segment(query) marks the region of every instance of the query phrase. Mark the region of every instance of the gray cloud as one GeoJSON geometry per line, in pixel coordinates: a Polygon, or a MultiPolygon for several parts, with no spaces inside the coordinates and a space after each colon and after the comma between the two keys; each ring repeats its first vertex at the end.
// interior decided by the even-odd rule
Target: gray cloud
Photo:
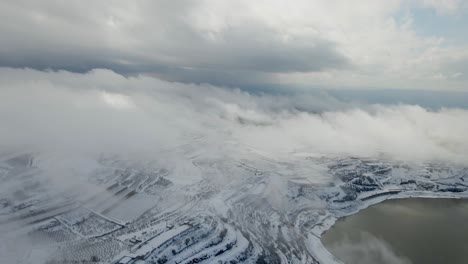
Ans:
{"type": "Polygon", "coordinates": [[[350,62],[338,51],[336,44],[317,35],[287,35],[257,19],[251,18],[234,23],[226,22],[222,30],[215,32],[197,26],[197,16],[206,15],[197,9],[201,4],[197,1],[142,1],[131,3],[120,1],[110,3],[103,1],[96,1],[91,5],[84,2],[74,2],[62,3],[54,1],[46,1],[39,4],[31,1],[3,1],[0,5],[0,12],[4,22],[0,27],[3,41],[0,50],[0,66],[13,67],[29,67],[39,69],[65,69],[70,71],[83,72],[96,68],[108,68],[124,74],[139,73],[143,72],[157,74],[161,77],[172,80],[221,83],[226,79],[226,84],[257,82],[265,77],[265,73],[307,72],[348,67],[350,62]]]}
{"type": "Polygon", "coordinates": [[[300,87],[335,87],[420,89],[466,89],[465,72],[458,58],[465,57],[466,43],[456,43],[449,39],[445,40],[438,36],[419,35],[413,23],[418,17],[410,11],[423,7],[438,10],[433,19],[456,14],[463,15],[461,1],[442,4],[423,0],[395,0],[380,2],[365,0],[352,4],[346,1],[306,0],[295,0],[293,4],[284,2],[252,1],[177,0],[139,1],[69,1],[65,3],[49,0],[38,2],[27,0],[7,0],[0,3],[2,45],[0,49],[0,66],[74,71],[83,73],[95,68],[106,68],[125,75],[149,74],[165,80],[192,83],[209,83],[214,85],[247,88],[263,86],[300,87]]]}

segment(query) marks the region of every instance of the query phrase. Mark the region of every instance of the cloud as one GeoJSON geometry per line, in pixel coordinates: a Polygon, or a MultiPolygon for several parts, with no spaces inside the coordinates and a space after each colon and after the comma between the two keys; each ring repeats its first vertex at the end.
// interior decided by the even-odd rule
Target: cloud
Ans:
{"type": "Polygon", "coordinates": [[[396,254],[390,245],[381,239],[375,237],[368,233],[361,233],[358,241],[353,241],[348,238],[330,245],[330,250],[342,260],[351,263],[372,264],[376,263],[387,264],[411,264],[412,262],[407,258],[396,254]]]}
{"type": "Polygon", "coordinates": [[[435,9],[438,12],[443,14],[444,13],[453,13],[459,10],[462,6],[462,1],[460,0],[421,0],[419,1],[423,6],[435,9]]]}
{"type": "Polygon", "coordinates": [[[205,139],[201,149],[224,145],[218,154],[222,156],[234,156],[250,147],[276,155],[300,151],[318,155],[354,155],[371,156],[383,153],[394,158],[415,161],[437,161],[465,163],[468,153],[468,142],[465,136],[468,132],[468,110],[452,108],[431,110],[415,105],[369,105],[345,103],[329,95],[254,95],[246,92],[207,85],[197,85],[163,81],[156,78],[141,76],[128,78],[108,70],[96,70],[83,74],[64,72],[47,72],[2,68],[0,72],[0,121],[2,125],[0,132],[0,144],[6,149],[24,147],[46,151],[80,152],[98,154],[103,152],[124,154],[139,153],[154,153],[183,144],[199,144],[189,136],[196,135],[205,139]]]}
{"type": "MultiPolygon", "coordinates": [[[[76,2],[65,5],[51,0],[38,5],[29,1],[8,1],[2,3],[2,16],[10,22],[0,25],[0,31],[6,41],[0,51],[0,66],[6,66],[63,69],[84,72],[96,67],[109,68],[123,73],[142,72],[170,72],[169,78],[180,80],[191,79],[191,74],[200,79],[211,80],[203,73],[207,71],[225,74],[235,70],[239,75],[284,72],[304,72],[347,67],[348,62],[344,55],[340,53],[334,43],[315,34],[293,34],[283,32],[252,16],[229,18],[232,16],[217,10],[227,8],[224,4],[218,5],[201,1],[141,1],[137,3],[130,3],[123,1],[113,2],[112,7],[103,1],[94,1],[92,5],[76,2]],[[209,27],[206,23],[205,18],[214,21],[209,27]],[[213,6],[214,9],[205,10],[206,5],[213,6]]],[[[235,8],[242,8],[243,4],[235,8]]]]}
{"type": "Polygon", "coordinates": [[[105,92],[104,91],[101,95],[102,100],[108,105],[117,109],[130,109],[134,107],[133,103],[128,97],[121,94],[117,94],[105,92]]]}
{"type": "Polygon", "coordinates": [[[293,4],[280,1],[219,1],[207,0],[185,1],[113,1],[111,5],[106,1],[72,1],[65,4],[55,1],[42,1],[38,3],[26,0],[14,1],[9,0],[0,2],[0,13],[5,22],[0,25],[0,32],[3,40],[0,49],[0,66],[11,67],[25,67],[86,72],[94,68],[107,68],[126,75],[145,73],[172,81],[208,83],[224,86],[238,86],[247,87],[260,84],[267,85],[285,82],[289,87],[296,85],[341,87],[345,86],[403,88],[465,88],[466,81],[456,79],[434,82],[432,77],[441,72],[447,75],[456,74],[444,67],[446,61],[453,61],[459,49],[466,50],[466,45],[455,46],[438,36],[420,36],[413,29],[411,21],[418,18],[411,14],[401,15],[408,9],[427,7],[439,10],[456,10],[460,1],[397,0],[379,1],[364,0],[357,2],[316,0],[312,1],[296,0],[293,4]]]}

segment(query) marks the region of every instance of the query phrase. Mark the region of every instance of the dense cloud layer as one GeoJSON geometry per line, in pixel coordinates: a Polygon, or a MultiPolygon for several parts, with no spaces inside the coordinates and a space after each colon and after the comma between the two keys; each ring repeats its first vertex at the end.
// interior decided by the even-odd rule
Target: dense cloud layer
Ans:
{"type": "Polygon", "coordinates": [[[39,69],[64,69],[83,73],[94,68],[107,68],[123,74],[147,73],[168,80],[246,87],[262,84],[277,84],[285,86],[307,86],[417,88],[466,88],[466,64],[468,56],[465,42],[456,44],[437,35],[420,35],[414,28],[414,20],[419,19],[412,12],[424,7],[436,11],[437,16],[462,16],[466,14],[464,1],[398,0],[381,1],[363,0],[359,1],[297,0],[293,3],[281,1],[225,1],[213,0],[145,1],[53,1],[7,0],[0,3],[2,45],[0,49],[0,67],[29,67],[39,69]]]}
{"type": "MultiPolygon", "coordinates": [[[[125,1],[113,2],[111,7],[104,1],[97,1],[90,5],[79,2],[60,3],[53,1],[34,3],[27,1],[8,1],[1,4],[2,16],[8,23],[3,23],[0,30],[5,40],[0,56],[1,66],[24,66],[38,68],[66,69],[76,71],[86,71],[96,67],[109,68],[125,73],[140,72],[159,73],[166,77],[183,80],[197,78],[211,80],[206,71],[226,75],[231,71],[244,75],[254,75],[262,73],[318,71],[329,68],[342,68],[348,65],[347,59],[336,48],[334,43],[316,34],[288,34],[275,27],[266,24],[262,19],[248,15],[244,18],[229,15],[224,17],[231,7],[202,1],[142,1],[131,3],[125,1]]],[[[239,11],[242,5],[232,7],[239,11]]]]}
{"type": "Polygon", "coordinates": [[[168,82],[148,77],[124,77],[108,70],[94,70],[85,74],[65,72],[44,72],[3,68],[0,71],[0,144],[4,149],[15,148],[30,148],[43,151],[52,151],[131,154],[136,153],[156,153],[160,150],[191,142],[200,137],[209,142],[203,147],[217,155],[233,155],[237,148],[251,148],[278,154],[303,152],[313,155],[337,154],[370,156],[383,153],[397,159],[420,161],[436,160],[461,163],[466,162],[468,154],[468,111],[460,109],[445,109],[430,111],[416,105],[396,105],[392,106],[347,104],[331,97],[312,97],[299,99],[293,96],[253,95],[245,92],[206,85],[202,86],[168,82]]]}

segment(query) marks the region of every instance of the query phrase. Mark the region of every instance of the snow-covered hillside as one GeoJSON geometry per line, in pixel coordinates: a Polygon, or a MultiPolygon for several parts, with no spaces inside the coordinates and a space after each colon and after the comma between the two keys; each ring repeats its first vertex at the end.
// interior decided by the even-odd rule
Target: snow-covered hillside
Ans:
{"type": "Polygon", "coordinates": [[[417,196],[444,197],[468,197],[468,168],[451,165],[423,163],[406,163],[386,158],[340,157],[324,157],[310,155],[306,152],[295,152],[273,157],[246,147],[235,156],[216,157],[207,152],[199,151],[204,139],[198,138],[191,143],[166,151],[168,155],[177,155],[179,162],[176,166],[157,159],[144,161],[110,155],[93,158],[73,157],[29,152],[2,154],[0,165],[0,221],[1,237],[0,256],[18,263],[295,263],[337,263],[321,244],[320,237],[339,217],[353,213],[374,203],[390,198],[417,196]],[[69,174],[71,177],[55,177],[59,173],[69,174]],[[63,178],[76,180],[64,182],[63,178]]]}

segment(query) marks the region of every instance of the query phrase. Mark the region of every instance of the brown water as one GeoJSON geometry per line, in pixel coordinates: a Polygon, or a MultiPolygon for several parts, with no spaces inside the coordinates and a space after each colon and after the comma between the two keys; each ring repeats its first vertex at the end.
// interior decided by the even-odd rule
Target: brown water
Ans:
{"type": "Polygon", "coordinates": [[[468,200],[454,199],[433,199],[411,198],[407,199],[388,200],[372,206],[353,215],[338,220],[332,228],[323,235],[322,241],[327,249],[340,260],[348,264],[468,264],[468,200]]]}

